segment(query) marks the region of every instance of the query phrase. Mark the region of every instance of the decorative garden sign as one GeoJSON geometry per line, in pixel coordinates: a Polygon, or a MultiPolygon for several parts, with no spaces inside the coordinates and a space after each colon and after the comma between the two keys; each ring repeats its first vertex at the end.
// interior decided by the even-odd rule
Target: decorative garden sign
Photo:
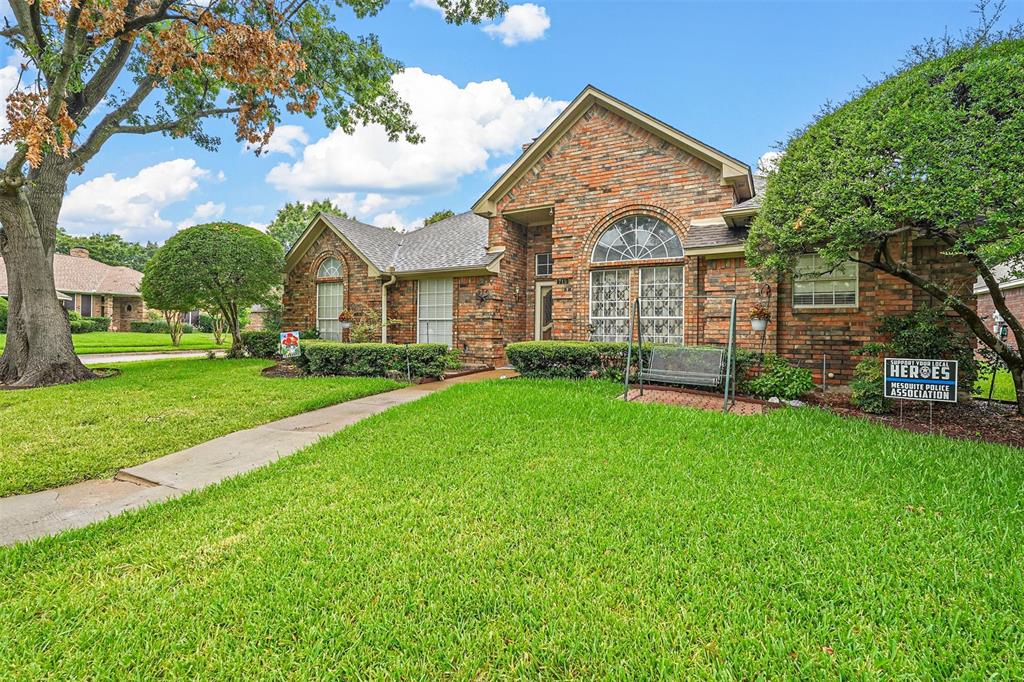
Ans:
{"type": "Polygon", "coordinates": [[[950,360],[923,359],[884,358],[884,397],[889,398],[907,400],[957,402],[958,362],[950,360]]]}
{"type": "Polygon", "coordinates": [[[284,332],[280,333],[279,352],[282,358],[287,358],[298,357],[300,354],[300,333],[296,331],[284,332]]]}

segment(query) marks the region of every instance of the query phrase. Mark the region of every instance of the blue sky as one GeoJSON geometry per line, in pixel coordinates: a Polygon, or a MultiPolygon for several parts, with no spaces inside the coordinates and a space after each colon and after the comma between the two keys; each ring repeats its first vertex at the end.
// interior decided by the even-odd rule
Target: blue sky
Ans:
{"type": "MultiPolygon", "coordinates": [[[[167,137],[124,138],[110,144],[71,184],[61,221],[72,233],[116,232],[133,239],[162,241],[180,227],[214,218],[264,226],[286,200],[332,197],[363,221],[409,227],[439,208],[466,210],[517,154],[521,144],[541,130],[588,82],[753,166],[787,132],[806,123],[825,100],[841,100],[865,81],[893,67],[909,46],[925,37],[973,24],[971,2],[629,2],[622,0],[511,0],[514,9],[505,23],[489,27],[446,25],[428,0],[393,0],[377,17],[361,20],[342,15],[339,21],[348,32],[378,34],[388,54],[402,61],[408,69],[395,83],[408,97],[429,141],[418,148],[385,143],[379,131],[361,130],[352,138],[327,130],[319,120],[288,117],[269,154],[258,158],[235,143],[226,123],[210,126],[224,142],[215,154],[167,137]]],[[[1024,2],[1010,3],[1009,19],[1024,15],[1024,2]]]]}

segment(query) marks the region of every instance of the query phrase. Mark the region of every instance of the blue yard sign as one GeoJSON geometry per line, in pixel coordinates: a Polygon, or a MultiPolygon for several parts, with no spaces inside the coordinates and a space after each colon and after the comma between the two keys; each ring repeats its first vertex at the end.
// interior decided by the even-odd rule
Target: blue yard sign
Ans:
{"type": "Polygon", "coordinates": [[[279,353],[282,358],[291,358],[300,356],[300,334],[297,330],[290,332],[280,332],[279,353]]]}
{"type": "Polygon", "coordinates": [[[884,394],[886,398],[906,400],[957,402],[958,361],[927,359],[884,358],[884,394]]]}

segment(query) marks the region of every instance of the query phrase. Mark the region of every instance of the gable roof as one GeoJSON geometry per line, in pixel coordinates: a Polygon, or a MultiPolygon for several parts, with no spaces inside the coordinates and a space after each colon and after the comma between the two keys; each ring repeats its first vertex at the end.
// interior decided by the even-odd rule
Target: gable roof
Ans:
{"type": "Polygon", "coordinates": [[[563,136],[592,106],[597,104],[655,135],[720,169],[723,183],[735,185],[738,198],[746,199],[754,195],[753,179],[749,166],[741,161],[682,132],[614,97],[589,84],[541,134],[472,207],[473,213],[488,216],[495,214],[497,203],[563,136]]]}
{"type": "MultiPolygon", "coordinates": [[[[89,258],[55,254],[53,263],[55,287],[58,292],[71,293],[82,293],[139,297],[142,277],[141,272],[123,266],[111,266],[89,258]]],[[[3,260],[0,257],[0,295],[8,295],[8,282],[3,260]]]]}
{"type": "Polygon", "coordinates": [[[767,182],[767,177],[760,175],[754,175],[753,178],[755,194],[752,197],[729,208],[722,211],[722,215],[730,226],[734,226],[745,218],[751,217],[757,214],[761,207],[764,194],[767,182]]]}
{"type": "Polygon", "coordinates": [[[331,229],[371,267],[371,277],[386,273],[404,274],[429,272],[486,269],[502,254],[488,252],[488,220],[469,212],[465,212],[409,232],[398,232],[327,214],[318,214],[286,255],[286,269],[290,269],[306,251],[324,229],[331,229]]]}

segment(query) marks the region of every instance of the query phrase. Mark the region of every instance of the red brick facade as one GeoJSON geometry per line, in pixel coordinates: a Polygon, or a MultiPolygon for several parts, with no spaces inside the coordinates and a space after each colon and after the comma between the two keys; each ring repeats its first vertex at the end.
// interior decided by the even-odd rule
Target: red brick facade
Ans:
{"type": "MultiPolygon", "coordinates": [[[[497,200],[489,222],[489,249],[503,252],[497,273],[456,274],[453,283],[453,343],[469,360],[496,365],[505,364],[505,344],[535,338],[537,281],[553,282],[553,339],[584,340],[590,337],[590,273],[597,268],[629,269],[631,300],[638,296],[638,268],[660,264],[685,265],[685,344],[692,345],[722,342],[728,334],[729,304],[701,296],[738,297],[737,338],[739,345],[756,350],[762,345],[762,335],[752,331],[747,315],[751,303],[769,297],[774,316],[764,336],[764,347],[814,371],[819,381],[823,359],[838,381],[848,380],[857,358],[852,354],[867,342],[876,340],[879,317],[908,311],[927,299],[904,282],[861,266],[859,273],[859,295],[856,307],[798,309],[792,304],[792,283],[783,280],[766,287],[755,282],[740,253],[689,257],[659,261],[590,263],[595,244],[616,220],[638,214],[654,217],[668,225],[684,243],[692,222],[717,218],[740,200],[717,167],[608,109],[594,104],[497,200]],[[554,266],[551,276],[537,277],[536,254],[551,252],[554,266]]],[[[331,231],[326,229],[288,273],[285,291],[285,324],[300,328],[315,326],[316,268],[330,254],[343,261],[346,307],[356,313],[361,307],[381,305],[381,283],[390,276],[371,277],[368,266],[331,231]]],[[[388,290],[388,315],[404,324],[389,331],[389,341],[404,343],[416,341],[416,276],[402,274],[388,290]]],[[[917,270],[938,272],[969,298],[973,281],[968,266],[944,257],[931,245],[905,244],[917,270]]]]}
{"type": "MultiPolygon", "coordinates": [[[[1024,286],[1017,285],[1012,287],[1003,287],[1002,292],[1008,308],[1019,320],[1024,319],[1024,286]]],[[[978,312],[989,328],[993,327],[996,310],[990,295],[986,293],[978,293],[977,300],[978,312]]],[[[1010,332],[1005,339],[1009,345],[1016,347],[1014,335],[1010,332]]]]}

